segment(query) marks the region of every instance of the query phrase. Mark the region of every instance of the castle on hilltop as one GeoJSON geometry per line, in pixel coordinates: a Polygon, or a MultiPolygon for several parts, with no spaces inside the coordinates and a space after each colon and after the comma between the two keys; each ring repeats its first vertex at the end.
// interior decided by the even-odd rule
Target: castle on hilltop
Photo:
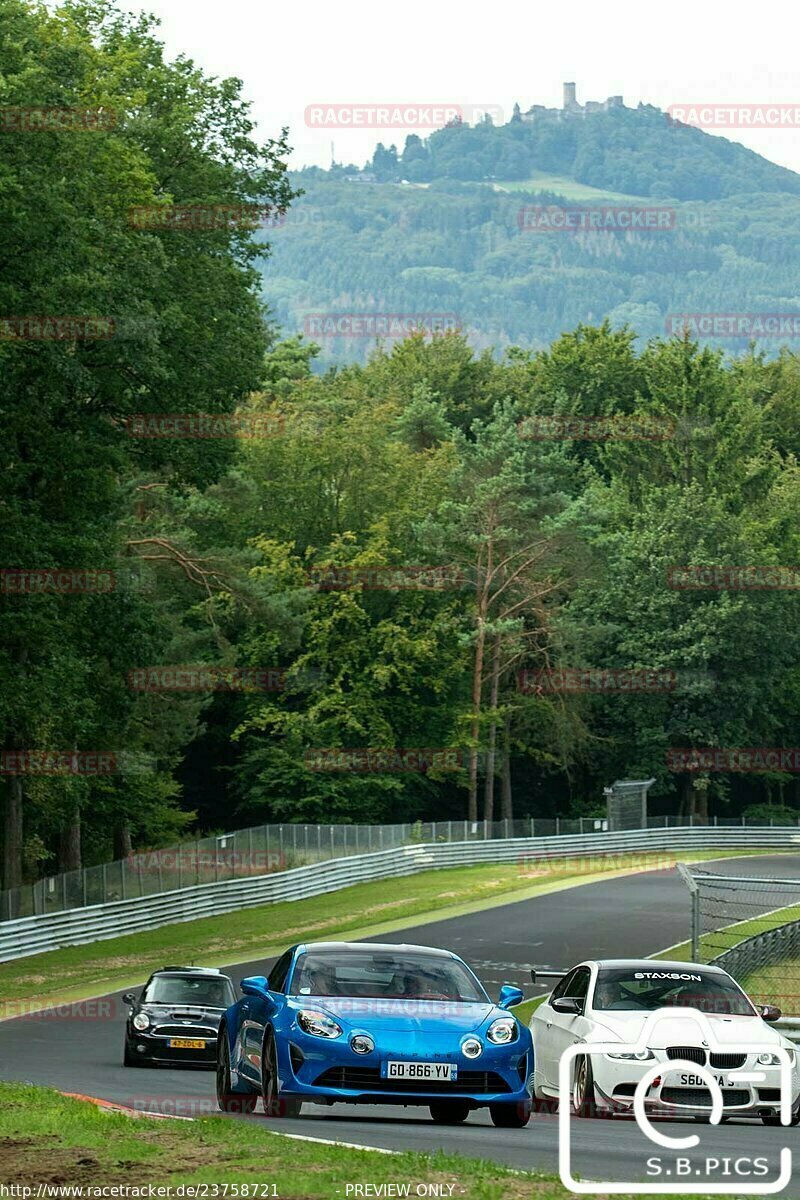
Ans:
{"type": "Polygon", "coordinates": [[[609,96],[605,101],[587,101],[583,106],[577,101],[576,92],[576,83],[566,81],[563,85],[563,103],[561,108],[550,108],[543,105],[533,105],[524,113],[515,113],[521,121],[531,122],[543,116],[555,116],[559,119],[578,117],[584,117],[595,113],[606,112],[611,109],[624,107],[622,95],[609,96]]]}

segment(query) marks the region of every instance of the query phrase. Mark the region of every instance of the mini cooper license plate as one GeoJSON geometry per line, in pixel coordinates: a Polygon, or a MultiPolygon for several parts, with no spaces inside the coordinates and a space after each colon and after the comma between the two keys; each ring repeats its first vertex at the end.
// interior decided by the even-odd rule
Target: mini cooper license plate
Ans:
{"type": "Polygon", "coordinates": [[[413,1062],[401,1061],[389,1061],[382,1064],[381,1073],[383,1079],[418,1080],[428,1082],[454,1082],[457,1078],[457,1065],[442,1063],[413,1062]]]}
{"type": "Polygon", "coordinates": [[[205,1049],[207,1042],[203,1039],[177,1038],[171,1038],[168,1042],[169,1048],[192,1049],[205,1049]]]}

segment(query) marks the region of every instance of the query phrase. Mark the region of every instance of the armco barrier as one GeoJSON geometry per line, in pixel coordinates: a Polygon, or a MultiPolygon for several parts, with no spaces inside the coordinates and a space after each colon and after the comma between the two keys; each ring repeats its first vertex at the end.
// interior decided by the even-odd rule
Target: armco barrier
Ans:
{"type": "Polygon", "coordinates": [[[279,873],[194,886],[175,891],[4,922],[0,925],[0,962],[61,947],[81,944],[261,905],[316,896],[362,882],[407,875],[435,868],[556,858],[664,851],[752,848],[800,849],[800,833],[793,827],[688,827],[545,837],[412,845],[312,864],[279,873]]]}
{"type": "Polygon", "coordinates": [[[793,921],[757,934],[745,939],[730,949],[711,959],[710,963],[722,968],[737,979],[744,979],[756,970],[798,958],[800,954],[800,921],[793,921]]]}

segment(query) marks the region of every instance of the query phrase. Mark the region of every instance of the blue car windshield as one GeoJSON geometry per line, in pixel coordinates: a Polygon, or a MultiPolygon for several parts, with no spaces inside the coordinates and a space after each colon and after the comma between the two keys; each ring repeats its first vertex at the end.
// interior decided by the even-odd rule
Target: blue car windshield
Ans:
{"type": "Polygon", "coordinates": [[[459,960],[419,953],[391,955],[384,950],[372,954],[362,951],[349,952],[338,950],[334,952],[309,951],[303,954],[297,960],[290,985],[290,994],[304,996],[337,996],[354,998],[415,999],[461,1002],[487,1002],[487,996],[473,976],[459,960]]]}

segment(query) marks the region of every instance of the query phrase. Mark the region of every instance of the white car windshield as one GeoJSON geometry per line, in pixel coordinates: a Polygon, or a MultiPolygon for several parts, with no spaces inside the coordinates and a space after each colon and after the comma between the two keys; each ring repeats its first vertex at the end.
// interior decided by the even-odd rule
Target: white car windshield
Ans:
{"type": "Polygon", "coordinates": [[[649,1011],[668,1006],[693,1008],[706,1013],[747,1016],[757,1015],[751,1003],[731,978],[721,973],[702,972],[692,969],[685,971],[648,968],[601,969],[598,973],[592,1007],[600,1011],[649,1011]]]}
{"type": "Polygon", "coordinates": [[[374,953],[338,951],[336,953],[311,951],[300,956],[295,967],[291,984],[291,995],[304,995],[381,998],[388,999],[424,999],[444,1001],[485,1002],[487,998],[477,981],[460,961],[446,957],[422,954],[388,954],[384,951],[374,953]]]}

